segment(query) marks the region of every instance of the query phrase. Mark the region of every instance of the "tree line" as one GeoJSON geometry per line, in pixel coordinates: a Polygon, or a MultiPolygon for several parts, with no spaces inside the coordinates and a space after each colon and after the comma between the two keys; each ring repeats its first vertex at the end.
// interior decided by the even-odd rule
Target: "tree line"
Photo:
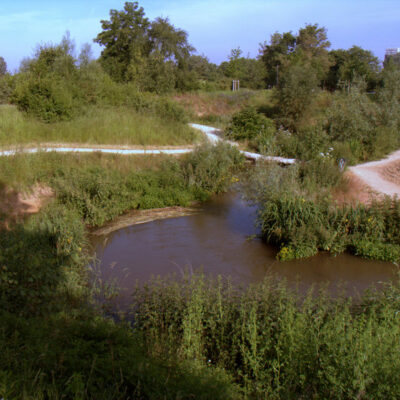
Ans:
{"type": "Polygon", "coordinates": [[[121,85],[128,85],[130,90],[160,94],[198,90],[214,90],[229,89],[232,79],[239,79],[241,88],[258,89],[277,87],[280,101],[288,105],[289,118],[295,118],[302,113],[316,90],[323,89],[334,91],[343,89],[349,90],[354,83],[363,80],[369,92],[383,85],[383,78],[386,71],[398,69],[400,64],[398,56],[386,59],[383,68],[371,51],[355,46],[347,50],[330,50],[326,29],[315,24],[307,24],[297,32],[274,33],[269,41],[261,44],[257,58],[244,57],[240,47],[232,49],[227,60],[218,65],[210,62],[206,56],[196,54],[193,46],[189,43],[187,32],[172,25],[168,18],[159,17],[151,22],[145,15],[144,9],[136,2],[126,2],[122,10],[110,10],[109,19],[101,21],[102,30],[93,40],[103,48],[99,59],[93,59],[89,43],[83,46],[80,53],[76,56],[74,43],[67,33],[59,44],[50,44],[39,46],[34,56],[23,60],[17,74],[9,75],[4,58],[0,57],[0,102],[14,102],[21,110],[29,111],[45,120],[71,118],[82,105],[121,101],[121,85]]]}

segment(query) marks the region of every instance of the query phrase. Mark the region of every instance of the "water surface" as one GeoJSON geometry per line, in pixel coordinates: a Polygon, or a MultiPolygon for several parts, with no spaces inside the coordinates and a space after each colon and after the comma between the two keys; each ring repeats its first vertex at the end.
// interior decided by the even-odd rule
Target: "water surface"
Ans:
{"type": "Polygon", "coordinates": [[[230,276],[233,281],[246,285],[261,281],[268,274],[274,274],[280,279],[286,279],[289,285],[298,287],[301,291],[305,291],[312,285],[327,284],[330,291],[336,293],[339,285],[346,283],[346,294],[355,295],[373,284],[377,286],[395,277],[397,267],[391,263],[368,260],[346,254],[335,257],[325,252],[311,258],[288,262],[278,262],[275,257],[277,251],[273,246],[267,245],[258,238],[248,238],[259,233],[254,224],[256,210],[245,203],[236,192],[223,195],[217,196],[211,201],[200,206],[202,213],[178,218],[159,220],[118,230],[106,236],[93,238],[93,243],[99,263],[99,267],[103,280],[115,282],[122,290],[123,301],[128,301],[129,294],[137,281],[146,282],[151,276],[164,275],[171,273],[183,274],[184,270],[196,271],[201,270],[207,274],[230,276]]]}

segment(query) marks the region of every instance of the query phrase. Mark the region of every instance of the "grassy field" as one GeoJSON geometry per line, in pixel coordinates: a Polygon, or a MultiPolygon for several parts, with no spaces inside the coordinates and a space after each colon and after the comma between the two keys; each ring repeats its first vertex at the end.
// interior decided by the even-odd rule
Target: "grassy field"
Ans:
{"type": "Polygon", "coordinates": [[[192,121],[207,124],[222,128],[226,126],[230,120],[231,116],[245,107],[252,106],[258,109],[263,109],[272,106],[271,100],[272,90],[255,90],[243,89],[236,92],[228,91],[204,92],[191,92],[173,96],[175,100],[188,112],[192,121]]]}
{"type": "Polygon", "coordinates": [[[0,110],[0,147],[24,144],[35,144],[52,142],[67,143],[112,144],[150,146],[185,145],[192,144],[201,140],[201,135],[183,123],[159,118],[153,115],[146,115],[125,107],[89,108],[85,114],[72,120],[52,123],[45,123],[18,111],[13,105],[1,105],[0,110]]]}

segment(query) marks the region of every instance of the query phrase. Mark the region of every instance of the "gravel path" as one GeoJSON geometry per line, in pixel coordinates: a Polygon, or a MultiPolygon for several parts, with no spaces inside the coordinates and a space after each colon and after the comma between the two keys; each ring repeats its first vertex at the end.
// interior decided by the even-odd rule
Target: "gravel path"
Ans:
{"type": "MultiPolygon", "coordinates": [[[[127,146],[112,145],[112,146],[99,145],[96,147],[88,147],[88,144],[64,144],[62,143],[52,144],[47,143],[39,147],[33,147],[29,146],[18,148],[4,150],[0,150],[0,156],[10,156],[21,153],[25,153],[29,154],[41,152],[77,152],[84,153],[97,152],[113,154],[130,155],[172,154],[183,154],[193,151],[194,147],[190,146],[183,148],[179,148],[175,147],[167,148],[165,146],[140,148],[136,146],[131,146],[134,148],[126,148],[127,146]]],[[[219,129],[208,126],[196,124],[190,124],[190,126],[203,132],[211,143],[215,143],[226,140],[217,135],[219,129]]],[[[278,162],[284,164],[291,164],[295,163],[296,159],[288,159],[280,157],[266,156],[251,152],[241,151],[248,159],[258,160],[260,159],[278,162]]],[[[237,143],[226,141],[235,146],[237,143]]]]}
{"type": "Polygon", "coordinates": [[[373,190],[379,193],[391,196],[396,195],[400,197],[400,168],[398,168],[400,161],[400,150],[399,150],[391,154],[386,158],[381,160],[361,164],[348,168],[351,172],[358,176],[367,185],[373,190]]]}

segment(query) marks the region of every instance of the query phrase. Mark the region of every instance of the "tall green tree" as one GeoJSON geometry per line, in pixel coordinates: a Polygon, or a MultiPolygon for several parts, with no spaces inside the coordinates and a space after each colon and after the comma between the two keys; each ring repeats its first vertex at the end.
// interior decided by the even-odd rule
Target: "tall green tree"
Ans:
{"type": "Polygon", "coordinates": [[[168,18],[157,17],[155,21],[152,22],[148,33],[150,43],[150,52],[155,52],[161,55],[164,59],[164,61],[173,61],[179,65],[185,61],[195,49],[188,43],[188,35],[186,31],[175,27],[170,23],[168,18]]]}
{"type": "Polygon", "coordinates": [[[279,82],[279,70],[282,70],[282,66],[287,64],[289,59],[290,54],[294,53],[296,42],[296,37],[290,32],[288,32],[281,34],[277,32],[271,35],[270,44],[264,43],[260,45],[260,60],[264,63],[266,71],[266,78],[265,78],[267,86],[276,86],[279,82]]]}
{"type": "Polygon", "coordinates": [[[263,63],[259,60],[248,57],[242,57],[242,51],[239,46],[238,48],[232,49],[227,61],[220,64],[219,71],[226,77],[230,79],[240,80],[240,87],[244,88],[259,89],[265,87],[265,71],[263,63]]]}
{"type": "Polygon", "coordinates": [[[323,84],[325,80],[331,64],[328,49],[331,45],[327,38],[327,33],[325,27],[319,27],[318,24],[307,24],[305,27],[300,29],[296,39],[296,45],[295,54],[302,62],[306,62],[310,64],[316,73],[318,78],[323,84]]]}
{"type": "Polygon", "coordinates": [[[389,69],[400,69],[400,52],[395,53],[397,54],[386,54],[385,57],[383,64],[383,65],[386,70],[389,69]]]}
{"type": "Polygon", "coordinates": [[[282,75],[276,95],[280,112],[280,121],[288,128],[293,131],[297,131],[301,121],[306,115],[309,108],[313,102],[318,89],[319,81],[318,72],[311,64],[306,62],[302,63],[294,63],[287,67],[282,75]]]}
{"type": "Polygon", "coordinates": [[[101,20],[101,24],[103,31],[98,34],[94,41],[105,48],[101,51],[100,61],[106,71],[117,81],[122,81],[133,80],[138,73],[142,65],[145,61],[145,57],[149,52],[149,42],[147,33],[150,26],[150,22],[145,16],[143,8],[139,6],[137,2],[126,2],[122,11],[114,10],[110,10],[110,20],[101,20]]]}
{"type": "Polygon", "coordinates": [[[110,20],[101,20],[103,31],[93,40],[104,47],[100,57],[101,64],[111,77],[118,82],[125,82],[130,81],[135,82],[138,89],[162,93],[177,88],[183,88],[191,78],[188,66],[188,59],[194,48],[188,43],[187,34],[184,30],[176,28],[169,22],[168,18],[156,18],[152,23],[146,18],[143,8],[139,6],[137,2],[126,2],[122,11],[110,10],[110,20]]]}
{"type": "Polygon", "coordinates": [[[5,75],[7,72],[7,65],[3,57],[0,56],[0,77],[5,75]]]}
{"type": "Polygon", "coordinates": [[[310,65],[317,74],[322,86],[331,63],[328,50],[330,43],[327,39],[326,29],[315,24],[307,24],[305,27],[300,29],[297,35],[293,35],[291,31],[282,34],[276,33],[271,36],[270,43],[261,44],[259,57],[264,64],[266,69],[266,83],[270,86],[279,86],[280,76],[294,64],[305,64],[310,65]]]}
{"type": "Polygon", "coordinates": [[[365,80],[367,84],[367,89],[371,90],[375,88],[378,82],[380,69],[378,58],[374,56],[371,51],[365,50],[358,46],[354,46],[347,50],[340,49],[331,51],[330,54],[332,62],[327,79],[327,85],[329,89],[334,90],[338,88],[341,85],[351,86],[353,83],[361,78],[365,80]]]}
{"type": "Polygon", "coordinates": [[[174,88],[181,90],[190,89],[193,85],[196,76],[190,72],[188,61],[191,54],[195,49],[189,44],[187,32],[172,25],[167,18],[159,18],[152,22],[148,33],[149,41],[149,49],[150,51],[148,56],[151,66],[156,66],[159,72],[156,79],[159,82],[156,87],[156,91],[161,93],[174,88]]]}

